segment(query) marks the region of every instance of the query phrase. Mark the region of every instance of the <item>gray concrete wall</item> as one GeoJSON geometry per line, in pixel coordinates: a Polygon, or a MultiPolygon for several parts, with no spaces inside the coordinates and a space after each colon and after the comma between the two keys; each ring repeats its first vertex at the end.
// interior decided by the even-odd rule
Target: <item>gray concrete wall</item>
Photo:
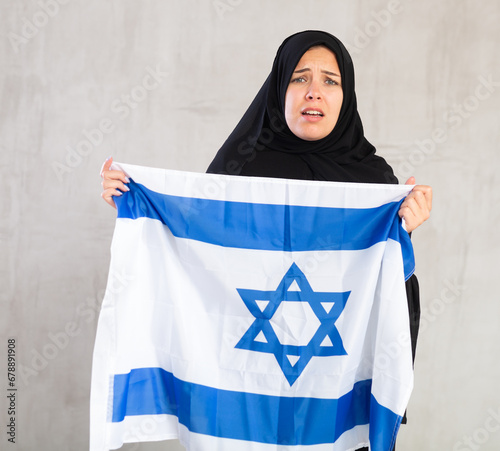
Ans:
{"type": "MultiPolygon", "coordinates": [[[[398,450],[500,450],[500,301],[494,284],[498,276],[499,173],[500,48],[500,3],[496,0],[418,0],[302,0],[138,1],[57,0],[0,0],[0,236],[1,240],[0,387],[0,448],[24,450],[87,450],[91,361],[99,306],[105,287],[115,212],[100,199],[100,165],[110,154],[121,162],[202,172],[240,117],[268,74],[277,47],[288,34],[308,28],[324,29],[340,37],[352,52],[357,72],[357,94],[366,134],[393,166],[403,182],[410,175],[435,189],[433,218],[413,234],[422,291],[423,322],[416,364],[416,384],[408,410],[409,424],[401,428],[398,450]],[[7,443],[7,338],[15,339],[17,366],[16,445],[7,443]],[[156,73],[156,82],[142,87],[149,72],[156,73]]],[[[171,443],[126,446],[130,450],[180,450],[179,445],[171,443]]]]}

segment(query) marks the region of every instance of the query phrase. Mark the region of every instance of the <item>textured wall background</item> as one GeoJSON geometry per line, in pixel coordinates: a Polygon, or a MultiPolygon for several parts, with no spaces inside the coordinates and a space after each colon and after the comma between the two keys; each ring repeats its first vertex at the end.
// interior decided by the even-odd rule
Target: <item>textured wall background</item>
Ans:
{"type": "MultiPolygon", "coordinates": [[[[416,362],[416,384],[408,411],[409,424],[401,428],[398,450],[500,450],[500,302],[493,283],[498,277],[499,176],[500,46],[500,3],[496,0],[418,0],[302,0],[136,1],[127,0],[0,0],[0,76],[1,230],[0,397],[0,448],[23,450],[87,450],[91,361],[99,307],[105,287],[115,212],[100,199],[100,165],[110,154],[121,162],[202,172],[243,113],[269,72],[278,44],[291,33],[308,28],[324,29],[340,37],[351,50],[357,72],[357,94],[366,134],[393,166],[403,183],[410,174],[435,189],[433,218],[413,235],[422,290],[423,321],[416,362]],[[17,377],[16,445],[7,443],[7,338],[16,339],[17,377]]],[[[175,441],[158,444],[126,445],[125,450],[180,450],[175,441]]]]}

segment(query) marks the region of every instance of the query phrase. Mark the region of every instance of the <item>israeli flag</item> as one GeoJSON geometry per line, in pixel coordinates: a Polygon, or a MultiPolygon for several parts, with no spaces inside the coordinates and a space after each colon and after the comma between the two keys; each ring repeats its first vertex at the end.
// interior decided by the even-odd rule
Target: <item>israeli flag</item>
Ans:
{"type": "Polygon", "coordinates": [[[190,451],[345,451],[367,446],[373,451],[389,451],[393,445],[412,389],[413,375],[405,281],[415,269],[411,243],[397,212],[412,186],[319,182],[192,173],[115,164],[130,177],[130,191],[115,199],[118,209],[107,289],[100,315],[94,353],[91,401],[91,451],[118,449],[123,443],[177,439],[190,451]]]}

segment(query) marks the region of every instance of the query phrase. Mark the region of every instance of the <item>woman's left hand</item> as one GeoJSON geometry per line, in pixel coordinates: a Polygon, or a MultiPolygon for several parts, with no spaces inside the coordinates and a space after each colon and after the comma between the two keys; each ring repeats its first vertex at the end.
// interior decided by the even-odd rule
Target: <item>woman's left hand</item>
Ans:
{"type": "MultiPolygon", "coordinates": [[[[430,186],[422,185],[416,185],[402,203],[399,212],[399,216],[405,220],[406,229],[409,234],[429,218],[432,207],[432,189],[430,186]]],[[[410,177],[405,184],[407,185],[411,185],[415,184],[415,177],[410,177]]]]}

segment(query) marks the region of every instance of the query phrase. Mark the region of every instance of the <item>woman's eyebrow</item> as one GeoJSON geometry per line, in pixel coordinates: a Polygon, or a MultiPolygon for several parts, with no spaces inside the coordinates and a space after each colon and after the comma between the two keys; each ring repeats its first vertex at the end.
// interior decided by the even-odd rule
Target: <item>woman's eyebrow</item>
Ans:
{"type": "MultiPolygon", "coordinates": [[[[333,76],[340,77],[340,75],[336,73],[324,70],[320,71],[325,74],[333,76]]],[[[294,73],[302,73],[310,70],[309,68],[305,68],[303,69],[302,69],[294,71],[294,73]]]]}
{"type": "Polygon", "coordinates": [[[321,72],[326,74],[329,75],[337,77],[340,77],[340,74],[339,74],[332,72],[324,70],[321,71],[321,72]]]}

